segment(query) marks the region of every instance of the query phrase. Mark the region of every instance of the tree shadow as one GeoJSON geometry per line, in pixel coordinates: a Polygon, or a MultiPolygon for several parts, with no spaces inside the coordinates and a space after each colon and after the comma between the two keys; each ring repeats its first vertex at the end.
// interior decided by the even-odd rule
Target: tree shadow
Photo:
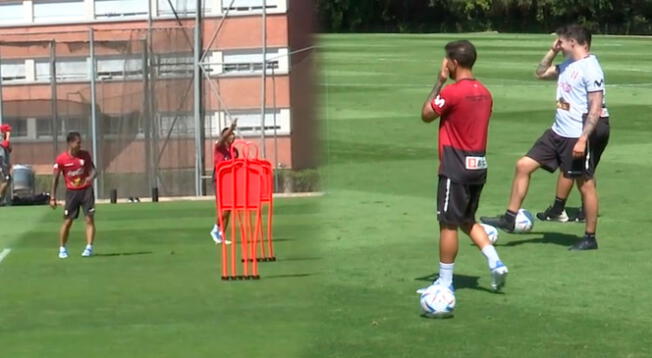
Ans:
{"type": "Polygon", "coordinates": [[[563,246],[570,246],[576,243],[579,239],[578,235],[573,235],[569,234],[552,232],[539,232],[535,233],[528,233],[531,234],[540,234],[543,236],[538,237],[520,240],[511,240],[500,246],[518,246],[524,244],[553,244],[563,246]]]}
{"type": "Polygon", "coordinates": [[[125,256],[140,255],[146,255],[154,253],[151,251],[140,251],[138,252],[126,252],[106,253],[98,253],[93,255],[93,256],[104,257],[125,256]]]}
{"type": "MultiPolygon", "coordinates": [[[[454,274],[453,277],[453,282],[455,290],[464,289],[471,289],[488,292],[496,294],[502,294],[502,292],[496,292],[488,288],[479,285],[479,277],[466,275],[454,274]]],[[[419,277],[415,278],[416,281],[423,281],[432,282],[438,278],[438,273],[433,273],[427,276],[419,277]]]]}

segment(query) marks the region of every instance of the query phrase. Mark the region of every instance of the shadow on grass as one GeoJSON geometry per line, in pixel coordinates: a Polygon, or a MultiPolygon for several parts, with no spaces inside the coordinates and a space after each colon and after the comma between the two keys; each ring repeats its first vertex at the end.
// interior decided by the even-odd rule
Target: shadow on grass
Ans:
{"type": "MultiPolygon", "coordinates": [[[[488,288],[483,287],[479,285],[479,276],[473,276],[454,274],[453,278],[453,282],[455,290],[464,289],[471,289],[488,292],[496,294],[502,294],[502,292],[495,292],[488,288]]],[[[434,273],[429,275],[415,278],[416,281],[421,281],[432,282],[438,278],[438,273],[434,273]]]]}
{"type": "Polygon", "coordinates": [[[277,258],[277,261],[313,261],[320,260],[323,258],[319,257],[288,257],[286,258],[277,258]]]}
{"type": "Polygon", "coordinates": [[[107,253],[103,253],[95,254],[92,256],[105,257],[123,256],[142,255],[146,255],[154,253],[151,251],[140,251],[138,252],[125,252],[107,253]]]}
{"type": "Polygon", "coordinates": [[[266,279],[288,278],[296,278],[307,277],[315,275],[317,273],[301,273],[299,274],[289,274],[269,275],[261,275],[261,278],[266,279]]]}
{"type": "Polygon", "coordinates": [[[580,238],[576,235],[562,233],[546,232],[541,233],[528,233],[536,235],[540,234],[543,236],[538,237],[520,240],[510,240],[502,245],[499,246],[518,246],[524,244],[554,244],[562,246],[570,246],[576,243],[580,238]]]}

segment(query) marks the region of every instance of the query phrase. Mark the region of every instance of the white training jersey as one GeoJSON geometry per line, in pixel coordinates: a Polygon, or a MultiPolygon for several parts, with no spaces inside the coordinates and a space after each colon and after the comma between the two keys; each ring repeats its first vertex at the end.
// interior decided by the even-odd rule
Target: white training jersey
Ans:
{"type": "Polygon", "coordinates": [[[552,129],[555,133],[563,137],[574,138],[579,138],[583,130],[583,115],[589,113],[588,92],[603,91],[603,108],[601,116],[607,117],[608,114],[605,103],[606,92],[605,87],[604,75],[596,56],[591,54],[586,57],[579,60],[568,59],[557,66],[559,75],[556,96],[557,94],[557,109],[554,123],[552,129]]]}

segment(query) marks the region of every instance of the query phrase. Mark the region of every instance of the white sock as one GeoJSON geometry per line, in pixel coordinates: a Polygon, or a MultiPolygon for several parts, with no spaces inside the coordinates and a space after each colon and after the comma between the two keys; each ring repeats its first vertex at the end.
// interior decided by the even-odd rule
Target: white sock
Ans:
{"type": "Polygon", "coordinates": [[[219,228],[217,224],[214,224],[213,230],[211,230],[216,232],[219,231],[219,228]]]}
{"type": "Polygon", "coordinates": [[[493,245],[486,245],[481,251],[483,255],[487,258],[489,267],[491,269],[495,267],[497,262],[501,260],[500,259],[493,245]]]}
{"type": "Polygon", "coordinates": [[[86,245],[86,249],[92,249],[92,245],[88,244],[86,245]]]}
{"type": "Polygon", "coordinates": [[[60,251],[65,251],[66,250],[65,246],[60,246],[60,250],[59,248],[60,251]]]}
{"type": "Polygon", "coordinates": [[[447,264],[445,263],[440,262],[439,265],[439,279],[440,283],[446,286],[448,286],[452,284],[453,277],[454,263],[447,264]]]}

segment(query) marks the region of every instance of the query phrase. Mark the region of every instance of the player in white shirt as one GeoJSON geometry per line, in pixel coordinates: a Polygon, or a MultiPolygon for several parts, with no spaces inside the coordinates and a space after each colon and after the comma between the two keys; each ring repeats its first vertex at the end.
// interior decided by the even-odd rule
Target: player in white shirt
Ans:
{"type": "Polygon", "coordinates": [[[537,70],[537,77],[544,79],[558,79],[557,104],[554,124],[535,143],[528,153],[517,161],[510,199],[505,214],[494,217],[481,217],[481,222],[512,232],[517,213],[527,193],[531,174],[539,168],[552,172],[559,168],[564,177],[576,182],[582,196],[586,218],[586,229],[584,238],[569,248],[573,250],[598,249],[595,235],[597,224],[598,200],[593,176],[595,168],[594,154],[590,139],[603,113],[605,88],[603,73],[597,60],[589,51],[591,40],[591,34],[586,28],[576,25],[567,25],[557,31],[558,37],[537,70]],[[559,51],[568,59],[558,66],[553,66],[552,61],[559,51]]]}
{"type": "MultiPolygon", "coordinates": [[[[537,69],[536,75],[539,79],[546,80],[558,79],[557,98],[570,97],[573,102],[579,104],[576,108],[586,111],[588,107],[586,91],[601,91],[606,95],[603,72],[596,57],[592,54],[576,61],[567,58],[561,65],[552,66],[552,62],[561,49],[559,45],[559,40],[556,40],[546,54],[537,69]],[[572,75],[582,74],[587,87],[579,86],[572,87],[571,91],[567,93],[563,90],[567,83],[572,83],[572,75]]],[[[572,188],[574,181],[560,172],[558,179],[555,198],[552,205],[542,212],[536,213],[539,220],[563,222],[570,221],[584,222],[584,216],[583,204],[577,214],[569,216],[565,210],[566,201],[572,188]]],[[[590,158],[594,173],[598,165],[602,154],[608,143],[610,132],[609,115],[603,95],[602,112],[594,130],[589,137],[590,158]]],[[[580,113],[558,109],[558,115],[570,121],[586,118],[586,113],[580,113]]],[[[585,45],[590,49],[590,33],[585,45]]],[[[555,132],[563,132],[566,128],[560,127],[555,132]]]]}

